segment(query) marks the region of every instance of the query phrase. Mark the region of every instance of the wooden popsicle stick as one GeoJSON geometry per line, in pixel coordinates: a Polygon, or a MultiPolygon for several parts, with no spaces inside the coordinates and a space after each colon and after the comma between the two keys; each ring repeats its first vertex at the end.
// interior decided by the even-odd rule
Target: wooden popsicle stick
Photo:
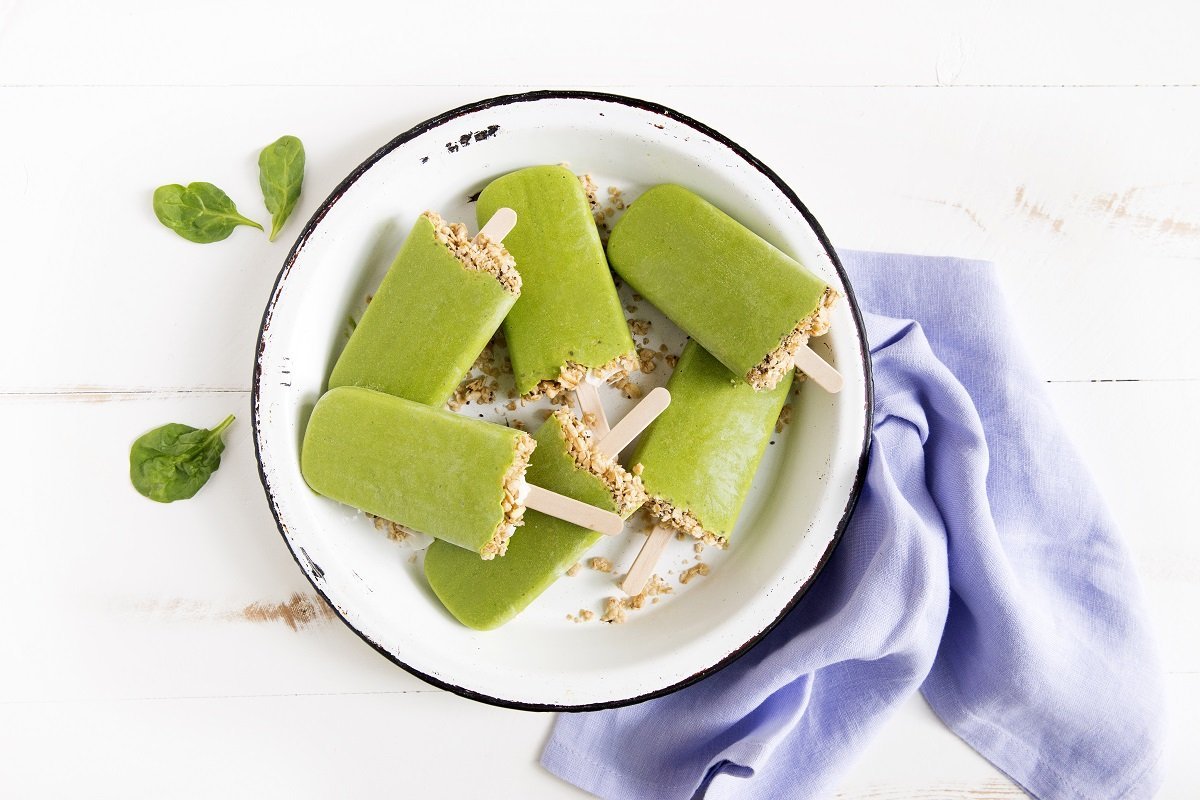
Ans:
{"type": "Polygon", "coordinates": [[[613,536],[620,534],[624,528],[624,520],[618,515],[537,486],[527,484],[524,500],[526,507],[554,517],[606,535],[613,536]]]}
{"type": "Polygon", "coordinates": [[[512,208],[502,207],[495,212],[479,231],[479,235],[484,235],[496,242],[501,242],[510,233],[517,223],[517,214],[512,208]]]}
{"type": "Polygon", "coordinates": [[[674,529],[662,524],[657,524],[651,531],[634,561],[628,573],[621,584],[621,588],[626,594],[633,596],[641,593],[644,589],[668,543],[674,535],[674,529]]]}
{"type": "Polygon", "coordinates": [[[823,389],[831,394],[840,392],[843,388],[844,380],[842,375],[832,366],[806,345],[798,349],[795,358],[795,367],[803,372],[815,383],[823,389]]]}
{"type": "Polygon", "coordinates": [[[605,411],[602,404],[598,388],[600,382],[589,375],[574,390],[577,401],[580,409],[581,417],[594,420],[591,425],[594,433],[597,437],[605,437],[609,433],[610,428],[605,411]]]}
{"type": "Polygon", "coordinates": [[[614,457],[656,419],[669,406],[671,398],[668,390],[662,387],[657,387],[647,394],[621,421],[599,440],[596,447],[604,455],[614,457]]]}

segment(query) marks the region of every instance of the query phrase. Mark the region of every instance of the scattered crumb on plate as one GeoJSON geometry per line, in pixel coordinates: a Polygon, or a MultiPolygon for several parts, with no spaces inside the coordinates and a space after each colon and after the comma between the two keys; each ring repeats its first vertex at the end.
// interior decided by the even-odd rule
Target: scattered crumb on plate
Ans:
{"type": "Polygon", "coordinates": [[[611,597],[606,598],[604,611],[599,621],[614,624],[621,624],[627,620],[628,612],[643,608],[648,601],[655,602],[662,595],[673,593],[673,588],[655,573],[648,582],[644,590],[638,595],[623,598],[611,597]]]}
{"type": "Polygon", "coordinates": [[[455,411],[472,402],[485,405],[492,403],[495,399],[495,394],[498,384],[484,376],[466,379],[460,384],[447,404],[450,410],[455,411]]]}
{"type": "Polygon", "coordinates": [[[694,578],[700,576],[707,576],[710,571],[706,563],[700,562],[689,568],[679,575],[679,582],[682,584],[687,584],[694,578]]]}

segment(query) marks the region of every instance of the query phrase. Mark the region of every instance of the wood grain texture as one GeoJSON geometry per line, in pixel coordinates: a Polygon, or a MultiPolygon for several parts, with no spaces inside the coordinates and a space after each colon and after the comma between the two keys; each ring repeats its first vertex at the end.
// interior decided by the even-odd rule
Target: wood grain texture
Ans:
{"type": "Polygon", "coordinates": [[[285,14],[272,4],[211,0],[203,13],[184,17],[168,4],[139,0],[73,7],[69,26],[53,4],[6,0],[7,15],[0,14],[0,83],[7,85],[429,85],[448,87],[486,83],[505,85],[678,85],[711,87],[1037,85],[1063,86],[1197,84],[1200,80],[1191,35],[1200,25],[1200,14],[1192,4],[1113,6],[1098,15],[1094,4],[1076,0],[1047,4],[1026,0],[1000,5],[928,0],[917,5],[776,3],[721,13],[681,0],[641,4],[633,18],[615,9],[542,0],[523,3],[519,14],[477,1],[457,4],[452,15],[505,49],[453,57],[446,52],[446,41],[406,5],[348,0],[332,14],[328,5],[308,0],[288,4],[285,14]]]}
{"type": "MultiPolygon", "coordinates": [[[[96,703],[168,698],[391,696],[438,692],[384,661],[341,625],[315,609],[294,626],[273,609],[302,606],[312,593],[290,558],[261,499],[245,417],[231,427],[222,469],[193,501],[163,506],[145,501],[128,486],[124,468],[128,442],[148,427],[170,419],[200,424],[238,410],[245,396],[216,393],[156,394],[98,402],[44,401],[41,397],[0,396],[0,435],[17,452],[72,452],[72,458],[58,465],[55,482],[10,461],[0,462],[0,483],[22,500],[7,518],[21,536],[0,538],[0,561],[25,567],[9,576],[8,587],[31,612],[0,617],[0,636],[20,650],[23,658],[0,661],[0,705],[70,706],[85,716],[96,703]],[[62,483],[79,487],[64,513],[53,513],[62,483]],[[79,652],[105,653],[104,659],[79,659],[79,652]]],[[[1200,737],[1200,695],[1175,692],[1196,682],[1200,653],[1190,619],[1175,610],[1200,604],[1200,580],[1195,541],[1179,542],[1177,519],[1192,476],[1200,473],[1200,440],[1172,437],[1176,421],[1200,401],[1200,383],[1137,383],[1051,384],[1051,396],[1072,433],[1087,433],[1136,407],[1144,417],[1143,426],[1107,425],[1107,435],[1078,438],[1145,575],[1147,599],[1161,632],[1171,678],[1172,706],[1190,713],[1183,742],[1200,737]],[[1172,464],[1171,471],[1145,465],[1172,464]]],[[[845,792],[971,790],[994,783],[996,772],[939,723],[916,697],[884,729],[849,780],[845,792]]],[[[532,732],[488,744],[499,761],[527,763],[531,782],[536,779],[533,761],[551,719],[463,703],[454,707],[459,718],[472,721],[477,714],[510,714],[532,732]]],[[[177,713],[181,725],[192,726],[191,714],[208,715],[209,707],[183,705],[177,713]]],[[[221,754],[217,743],[194,742],[195,753],[221,754]]],[[[149,738],[149,729],[122,733],[122,737],[149,738]]],[[[327,768],[345,769],[349,762],[335,757],[327,768]]],[[[286,738],[285,715],[273,731],[286,738]]],[[[14,768],[0,766],[0,786],[14,768]]],[[[424,710],[412,709],[408,719],[423,719],[424,710]]],[[[381,720],[358,734],[378,733],[381,720]]]]}
{"type": "Polygon", "coordinates": [[[590,797],[536,767],[535,753],[544,736],[548,717],[489,708],[442,691],[408,694],[355,694],[41,702],[0,705],[6,724],[0,728],[0,744],[6,756],[0,763],[0,785],[10,797],[169,798],[342,798],[405,797],[434,798],[517,797],[544,800],[590,797]],[[70,767],[63,766],[64,754],[70,754],[70,767]]]}
{"type": "MultiPolygon", "coordinates": [[[[702,119],[743,144],[790,181],[840,247],[957,254],[997,261],[1016,321],[1026,333],[1039,369],[1050,380],[1200,378],[1200,361],[1154,343],[1200,340],[1200,317],[1189,309],[1200,263],[1200,210],[1194,188],[1200,181],[1200,145],[1188,122],[1200,90],[880,89],[746,90],[731,94],[691,88],[643,93],[702,119]],[[1113,299],[1113,287],[1153,313],[1133,314],[1113,299]],[[1131,158],[1130,142],[1155,142],[1131,158]]],[[[20,265],[0,299],[0,336],[24,345],[7,356],[0,391],[213,387],[249,389],[255,335],[271,285],[291,245],[245,228],[218,244],[193,245],[160,226],[149,212],[149,195],[159,183],[206,179],[222,185],[247,213],[261,211],[254,159],[258,147],[286,130],[301,135],[312,158],[291,236],[341,178],[389,138],[442,109],[503,90],[492,87],[443,89],[0,89],[0,105],[25,124],[4,133],[8,146],[0,150],[0,184],[18,187],[0,196],[0,218],[6,219],[6,257],[20,265]],[[68,226],[54,212],[64,185],[82,197],[104,196],[104,213],[76,216],[68,226]],[[43,325],[48,307],[71,324],[43,325]],[[95,135],[82,141],[75,133],[82,120],[95,135]],[[355,126],[330,125],[329,119],[356,119],[355,126]],[[177,142],[177,131],[188,131],[186,147],[177,142]]]]}

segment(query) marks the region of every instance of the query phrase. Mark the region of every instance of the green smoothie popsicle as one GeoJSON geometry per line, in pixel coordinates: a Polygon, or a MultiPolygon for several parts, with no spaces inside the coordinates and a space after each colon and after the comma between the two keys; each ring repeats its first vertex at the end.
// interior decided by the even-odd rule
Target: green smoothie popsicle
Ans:
{"type": "Polygon", "coordinates": [[[434,212],[425,212],[417,221],[335,365],[329,381],[329,388],[352,385],[374,389],[427,405],[439,405],[446,401],[466,374],[520,294],[521,280],[514,266],[514,259],[503,245],[484,234],[469,239],[463,224],[448,224],[434,212]]]}
{"type": "Polygon", "coordinates": [[[756,391],[724,367],[694,341],[688,342],[668,383],[672,401],[670,407],[648,428],[628,462],[642,467],[641,478],[650,497],[648,508],[661,523],[712,543],[727,543],[792,383],[793,372],[786,373],[771,390],[756,391]]]}
{"type": "Polygon", "coordinates": [[[536,442],[525,433],[359,387],[340,387],[327,392],[315,405],[303,441],[301,459],[302,475],[310,487],[320,494],[455,545],[474,561],[502,555],[525,510],[519,498],[524,474],[536,442]]]}
{"type": "Polygon", "coordinates": [[[573,172],[560,166],[540,166],[520,170],[493,180],[478,197],[477,214],[480,221],[488,218],[500,207],[514,208],[521,222],[504,242],[520,266],[523,283],[522,294],[504,321],[504,332],[513,366],[517,391],[525,397],[552,396],[574,389],[587,378],[606,380],[637,366],[636,350],[625,319],[584,190],[573,172]]]}
{"type": "MultiPolygon", "coordinates": [[[[505,623],[529,605],[600,539],[600,534],[529,509],[521,534],[511,540],[506,557],[485,564],[467,552],[437,540],[426,550],[424,570],[433,591],[452,614],[465,625],[478,630],[491,630],[505,623]]],[[[639,482],[611,458],[598,453],[582,423],[565,408],[560,408],[536,432],[537,448],[528,470],[528,480],[541,486],[627,518],[646,500],[639,482]]]]}
{"type": "Polygon", "coordinates": [[[838,294],[821,279],[698,195],[677,185],[665,184],[653,187],[633,202],[614,228],[608,242],[608,256],[614,269],[635,289],[739,377],[757,389],[771,389],[788,374],[809,338],[828,331],[830,309],[838,294]]]}

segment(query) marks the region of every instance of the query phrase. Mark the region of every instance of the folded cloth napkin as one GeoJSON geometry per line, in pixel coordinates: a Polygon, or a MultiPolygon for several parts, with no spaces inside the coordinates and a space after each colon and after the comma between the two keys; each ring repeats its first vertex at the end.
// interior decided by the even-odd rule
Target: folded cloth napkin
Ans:
{"type": "Polygon", "coordinates": [[[1164,741],[1162,672],[1129,556],[1086,470],[1057,422],[1045,389],[1018,346],[989,264],[954,259],[848,252],[841,254],[865,316],[875,380],[875,423],[866,484],[843,539],[811,590],[770,635],[729,667],[678,693],[623,709],[559,716],[541,762],[549,771],[603,798],[808,798],[832,792],[879,725],[917,688],[950,729],[1038,798],[1144,798],[1156,792],[1164,741]]]}

